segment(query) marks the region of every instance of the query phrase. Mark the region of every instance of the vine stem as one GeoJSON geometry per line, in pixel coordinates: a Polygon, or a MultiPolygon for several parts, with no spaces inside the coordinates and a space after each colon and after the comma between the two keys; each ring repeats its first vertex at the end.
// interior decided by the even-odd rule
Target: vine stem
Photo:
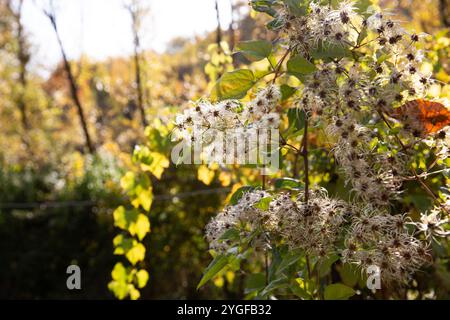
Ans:
{"type": "Polygon", "coordinates": [[[290,49],[287,49],[283,56],[278,63],[275,69],[275,74],[273,79],[272,82],[274,84],[280,73],[281,68],[285,59],[286,59],[290,52],[290,49]]]}
{"type": "Polygon", "coordinates": [[[309,198],[309,171],[308,150],[308,117],[306,113],[305,112],[304,129],[304,134],[302,142],[302,154],[304,162],[305,188],[305,196],[304,200],[306,204],[308,204],[309,198]]]}
{"type": "MultiPolygon", "coordinates": [[[[442,204],[439,200],[437,195],[431,189],[423,180],[418,174],[415,168],[411,166],[411,171],[413,174],[414,178],[432,198],[436,204],[438,204],[447,215],[450,215],[450,213],[442,204]]],[[[396,138],[404,152],[408,155],[409,152],[405,145],[396,133],[394,133],[395,138],[396,138]]],[[[386,118],[381,111],[378,111],[378,113],[382,119],[389,129],[392,129],[392,127],[386,118]]]]}
{"type": "Polygon", "coordinates": [[[269,270],[268,259],[267,248],[265,251],[265,279],[266,287],[269,283],[269,270]]]}

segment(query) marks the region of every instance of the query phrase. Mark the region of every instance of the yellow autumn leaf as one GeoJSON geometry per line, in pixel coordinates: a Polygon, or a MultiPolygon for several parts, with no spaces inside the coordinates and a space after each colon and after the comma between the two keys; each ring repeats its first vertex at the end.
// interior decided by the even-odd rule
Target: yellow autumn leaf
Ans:
{"type": "Polygon", "coordinates": [[[197,177],[200,182],[201,180],[204,184],[209,185],[210,185],[215,175],[215,171],[210,169],[205,165],[201,165],[198,169],[197,177]]]}
{"type": "Polygon", "coordinates": [[[226,187],[230,185],[231,184],[232,174],[229,172],[222,171],[219,175],[219,179],[222,185],[222,186],[226,187]]]}
{"type": "MultiPolygon", "coordinates": [[[[147,216],[143,214],[139,214],[136,221],[133,225],[133,233],[137,235],[140,241],[141,240],[142,240],[150,230],[150,222],[147,216]]],[[[130,232],[131,234],[131,229],[130,232]]]]}
{"type": "Polygon", "coordinates": [[[136,278],[138,287],[141,288],[145,287],[146,283],[147,284],[149,277],[149,275],[147,271],[143,269],[140,269],[136,274],[136,278]]]}
{"type": "Polygon", "coordinates": [[[143,164],[142,162],[141,166],[142,170],[151,172],[157,179],[160,179],[163,173],[165,168],[168,168],[170,163],[166,156],[160,153],[156,152],[152,152],[151,151],[150,156],[152,159],[151,164],[143,164]]]}
{"type": "Polygon", "coordinates": [[[137,262],[142,261],[144,260],[146,251],[145,246],[141,243],[136,243],[126,254],[126,258],[129,260],[131,264],[135,265],[137,262]]]}

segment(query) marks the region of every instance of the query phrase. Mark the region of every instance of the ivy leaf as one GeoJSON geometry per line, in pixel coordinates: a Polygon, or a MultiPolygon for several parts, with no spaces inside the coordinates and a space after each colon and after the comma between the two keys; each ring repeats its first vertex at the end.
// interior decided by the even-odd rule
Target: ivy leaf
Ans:
{"type": "Polygon", "coordinates": [[[118,281],[112,280],[114,281],[109,282],[108,287],[109,290],[113,292],[117,299],[122,300],[126,298],[128,294],[128,285],[126,282],[118,281]]]}
{"type": "Polygon", "coordinates": [[[122,234],[118,234],[113,240],[113,243],[115,248],[114,253],[116,255],[123,255],[127,253],[133,246],[133,239],[128,237],[126,237],[122,234]]]}
{"type": "Polygon", "coordinates": [[[118,262],[119,263],[116,263],[111,273],[112,281],[108,283],[108,287],[114,294],[119,300],[125,299],[128,294],[128,286],[127,282],[128,276],[128,272],[127,268],[124,267],[122,263],[118,262]]]}
{"type": "Polygon", "coordinates": [[[139,290],[136,289],[133,284],[128,284],[128,289],[131,301],[132,300],[136,300],[140,298],[140,294],[139,290]]]}
{"type": "Polygon", "coordinates": [[[112,279],[121,282],[126,282],[127,280],[128,274],[127,270],[120,261],[117,263],[116,263],[111,273],[111,275],[112,279]]]}
{"type": "Polygon", "coordinates": [[[170,163],[166,156],[160,153],[156,152],[150,152],[149,156],[151,157],[152,161],[148,163],[141,162],[141,166],[142,170],[151,172],[157,179],[161,179],[162,174],[166,168],[168,168],[170,163]]]}
{"type": "Polygon", "coordinates": [[[150,230],[150,223],[149,219],[146,215],[142,214],[139,214],[136,221],[134,225],[134,232],[138,237],[139,240],[142,240],[150,230]]]}
{"type": "Polygon", "coordinates": [[[129,171],[121,178],[120,183],[121,186],[124,191],[128,191],[134,187],[135,183],[135,175],[133,172],[129,171]]]}
{"type": "Polygon", "coordinates": [[[136,278],[138,287],[141,288],[145,287],[147,283],[149,278],[149,274],[148,273],[145,269],[140,269],[136,274],[136,278]]]}
{"type": "Polygon", "coordinates": [[[215,101],[217,100],[232,99],[240,99],[244,97],[249,89],[251,89],[256,82],[256,79],[252,71],[247,69],[241,69],[230,72],[225,73],[217,82],[212,90],[211,95],[211,99],[215,101]]]}
{"type": "Polygon", "coordinates": [[[237,46],[237,52],[243,53],[246,58],[251,61],[258,61],[269,57],[272,51],[272,44],[270,41],[262,40],[257,40],[253,41],[246,41],[240,42],[237,46]]]}
{"type": "Polygon", "coordinates": [[[206,185],[210,185],[213,180],[215,176],[215,172],[214,170],[210,170],[206,165],[200,165],[197,172],[197,179],[202,182],[206,185]]]}
{"type": "Polygon", "coordinates": [[[228,255],[225,255],[221,254],[217,256],[216,256],[206,269],[198,285],[197,286],[197,290],[201,287],[221,271],[228,263],[228,255]]]}
{"type": "Polygon", "coordinates": [[[287,69],[290,74],[295,76],[301,80],[303,80],[303,76],[311,73],[315,71],[316,71],[316,69],[315,65],[310,62],[306,59],[301,56],[300,54],[289,59],[287,63],[287,69]]]}
{"type": "Polygon", "coordinates": [[[136,189],[136,199],[132,200],[132,204],[137,208],[140,204],[144,210],[148,212],[150,209],[151,205],[153,201],[153,196],[152,189],[151,187],[146,189],[143,188],[139,185],[136,189]]]}
{"type": "Polygon", "coordinates": [[[325,300],[346,300],[351,297],[356,293],[353,289],[345,285],[340,283],[335,283],[337,284],[333,284],[329,285],[325,288],[324,295],[325,300]]]}
{"type": "Polygon", "coordinates": [[[132,224],[136,221],[138,214],[139,213],[135,210],[126,210],[124,206],[120,206],[113,212],[114,224],[114,225],[120,228],[120,229],[127,230],[130,226],[132,224]]]}
{"type": "Polygon", "coordinates": [[[250,186],[243,186],[235,191],[230,200],[230,205],[236,205],[245,193],[250,191],[254,189],[254,187],[250,186]]]}
{"type": "Polygon", "coordinates": [[[143,244],[136,241],[133,247],[127,252],[125,256],[129,260],[132,265],[135,265],[137,262],[142,261],[144,260],[145,256],[146,249],[144,245],[143,244]]]}

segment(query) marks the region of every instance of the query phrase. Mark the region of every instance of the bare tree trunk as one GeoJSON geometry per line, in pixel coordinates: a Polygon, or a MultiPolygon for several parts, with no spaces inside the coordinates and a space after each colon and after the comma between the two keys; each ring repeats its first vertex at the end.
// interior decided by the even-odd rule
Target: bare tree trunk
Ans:
{"type": "Polygon", "coordinates": [[[27,67],[29,60],[29,55],[21,19],[22,17],[23,0],[19,0],[17,9],[13,8],[11,1],[7,1],[7,8],[11,13],[15,21],[16,29],[15,35],[17,43],[17,49],[16,53],[19,64],[19,78],[20,90],[16,102],[20,112],[22,129],[23,129],[22,140],[28,151],[32,152],[31,144],[29,140],[30,123],[29,122],[26,101],[27,77],[27,67]]]}
{"type": "Polygon", "coordinates": [[[56,35],[61,52],[66,73],[69,82],[71,95],[73,101],[77,108],[78,113],[85,139],[86,146],[90,154],[95,153],[95,147],[90,136],[86,119],[84,113],[83,107],[79,98],[78,87],[75,79],[73,73],[71,66],[69,62],[60,37],[56,22],[56,18],[54,12],[50,11],[46,11],[44,12],[49,19],[56,35]]]}
{"type": "Polygon", "coordinates": [[[220,21],[220,14],[218,4],[218,0],[215,0],[215,6],[217,21],[217,35],[216,42],[218,46],[218,47],[219,52],[221,49],[220,44],[222,40],[222,33],[220,21]]]}
{"type": "Polygon", "coordinates": [[[450,27],[450,0],[439,0],[439,10],[441,17],[442,22],[445,27],[450,27]]]}
{"type": "Polygon", "coordinates": [[[141,73],[141,69],[139,49],[139,38],[137,34],[135,34],[135,43],[134,58],[135,74],[135,78],[137,94],[137,104],[139,111],[140,109],[141,117],[141,121],[143,126],[146,127],[147,125],[146,115],[144,105],[143,90],[142,86],[141,73]]]}
{"type": "Polygon", "coordinates": [[[228,31],[229,35],[229,40],[230,44],[229,44],[231,52],[233,50],[235,46],[235,39],[234,20],[234,12],[235,8],[233,2],[233,0],[230,0],[231,18],[228,31]]]}
{"type": "Polygon", "coordinates": [[[141,17],[140,16],[139,7],[137,3],[134,3],[126,7],[131,16],[132,24],[132,28],[134,40],[134,58],[135,80],[137,100],[137,106],[140,112],[141,116],[141,121],[144,128],[147,126],[146,114],[144,104],[144,94],[142,84],[141,64],[140,49],[140,40],[139,33],[140,21],[141,17]]]}

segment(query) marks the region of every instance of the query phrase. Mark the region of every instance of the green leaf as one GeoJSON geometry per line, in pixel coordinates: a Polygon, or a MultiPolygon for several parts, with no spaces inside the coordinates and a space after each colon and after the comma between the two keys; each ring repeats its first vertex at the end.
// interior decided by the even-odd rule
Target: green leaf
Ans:
{"type": "Polygon", "coordinates": [[[234,193],[231,197],[230,201],[230,205],[236,205],[245,193],[250,191],[254,189],[254,187],[250,186],[243,186],[234,192],[234,193]]]}
{"type": "Polygon", "coordinates": [[[301,278],[297,278],[296,280],[291,283],[289,287],[293,294],[294,294],[298,297],[305,300],[310,300],[312,297],[310,293],[308,292],[307,288],[308,286],[306,282],[301,278]]]}
{"type": "Polygon", "coordinates": [[[230,228],[232,229],[229,229],[223,233],[219,240],[229,240],[234,241],[239,240],[240,236],[240,231],[234,228],[230,228]]]}
{"type": "Polygon", "coordinates": [[[283,84],[280,86],[281,96],[281,100],[284,101],[291,97],[296,91],[296,88],[290,86],[285,84],[283,84]]]}
{"type": "Polygon", "coordinates": [[[344,263],[339,269],[339,273],[343,283],[348,286],[351,287],[355,286],[358,282],[359,277],[358,275],[359,273],[356,266],[352,264],[348,263],[344,263]]]}
{"type": "Polygon", "coordinates": [[[241,69],[230,72],[224,74],[217,82],[212,90],[211,95],[212,100],[236,99],[240,99],[246,96],[248,90],[252,88],[256,81],[255,77],[252,71],[247,69],[241,69]]]}
{"type": "Polygon", "coordinates": [[[311,73],[315,71],[316,71],[316,69],[315,65],[310,62],[306,59],[301,56],[300,54],[289,59],[287,63],[287,69],[290,74],[295,76],[301,80],[303,80],[303,76],[311,73]]]}
{"type": "Polygon", "coordinates": [[[291,129],[299,130],[303,129],[305,121],[305,115],[306,117],[304,110],[297,108],[290,108],[292,109],[288,109],[288,113],[289,127],[291,129]]]}
{"type": "Polygon", "coordinates": [[[372,5],[372,1],[370,0],[357,0],[355,5],[356,9],[356,13],[357,12],[361,14],[365,14],[366,13],[368,8],[372,5]]]}
{"type": "Polygon", "coordinates": [[[357,45],[360,45],[364,39],[368,36],[367,28],[363,28],[359,34],[357,40],[357,45]]]}
{"type": "Polygon", "coordinates": [[[197,287],[198,290],[201,287],[221,271],[228,263],[228,255],[224,255],[223,254],[216,256],[206,269],[197,287]]]}
{"type": "Polygon", "coordinates": [[[289,286],[288,279],[285,275],[282,275],[281,277],[274,280],[270,282],[268,286],[267,285],[261,293],[261,296],[266,296],[272,292],[277,289],[284,288],[289,286]]]}
{"type": "Polygon", "coordinates": [[[327,61],[327,60],[340,59],[344,57],[347,57],[351,56],[351,52],[349,49],[339,45],[329,44],[330,43],[322,44],[324,43],[319,43],[318,48],[314,51],[312,53],[312,57],[315,59],[321,59],[327,61]]]}
{"type": "Polygon", "coordinates": [[[324,295],[325,300],[346,300],[354,295],[355,295],[355,291],[351,288],[345,285],[340,283],[335,283],[337,284],[333,284],[329,285],[325,288],[324,295]]]}
{"type": "Polygon", "coordinates": [[[269,208],[270,204],[273,199],[272,197],[264,197],[255,204],[254,203],[254,207],[260,209],[264,211],[267,211],[269,208]]]}
{"type": "Polygon", "coordinates": [[[282,17],[276,17],[265,25],[268,30],[275,31],[279,30],[284,24],[284,19],[283,21],[282,17]]]}
{"type": "Polygon", "coordinates": [[[274,187],[277,189],[288,189],[297,190],[302,189],[303,186],[302,185],[299,180],[285,177],[286,178],[280,178],[276,179],[274,183],[274,187]]]}
{"type": "Polygon", "coordinates": [[[291,266],[295,264],[299,261],[302,256],[299,252],[291,252],[293,253],[288,253],[282,260],[276,272],[277,273],[281,273],[291,266]]]}
{"type": "Polygon", "coordinates": [[[269,57],[272,51],[272,44],[270,41],[262,40],[257,40],[253,41],[246,41],[240,42],[237,46],[237,51],[242,52],[247,59],[251,61],[258,61],[269,57]]]}
{"type": "Polygon", "coordinates": [[[307,12],[309,1],[303,0],[282,0],[288,7],[291,13],[297,17],[305,15],[307,12]]]}
{"type": "Polygon", "coordinates": [[[254,11],[266,13],[273,17],[277,15],[277,11],[272,7],[277,1],[278,0],[251,0],[251,5],[254,11]]]}
{"type": "Polygon", "coordinates": [[[323,259],[320,259],[317,264],[316,267],[318,268],[319,272],[319,276],[322,277],[326,275],[330,272],[331,267],[333,264],[334,263],[339,260],[339,256],[335,254],[333,254],[323,259]]]}
{"type": "Polygon", "coordinates": [[[266,277],[264,273],[254,273],[256,274],[251,274],[246,278],[245,285],[245,294],[249,293],[253,291],[259,291],[263,289],[265,287],[266,283],[266,277]]]}

